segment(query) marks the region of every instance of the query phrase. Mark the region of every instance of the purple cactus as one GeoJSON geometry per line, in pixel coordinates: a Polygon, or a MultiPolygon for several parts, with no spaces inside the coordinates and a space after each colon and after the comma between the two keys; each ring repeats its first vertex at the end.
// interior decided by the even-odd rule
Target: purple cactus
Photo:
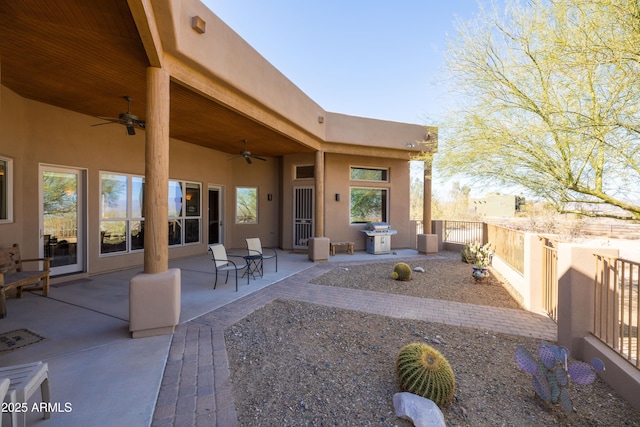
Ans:
{"type": "Polygon", "coordinates": [[[538,369],[538,363],[530,352],[525,348],[521,346],[517,346],[515,354],[515,358],[518,365],[521,369],[530,374],[535,375],[538,369]]]}
{"type": "Polygon", "coordinates": [[[566,413],[574,412],[568,389],[571,380],[580,385],[589,385],[596,379],[596,372],[605,370],[604,364],[601,360],[596,358],[592,360],[592,365],[579,361],[574,361],[568,364],[569,350],[563,347],[541,343],[538,349],[539,361],[524,347],[518,346],[515,352],[515,358],[519,368],[532,375],[533,388],[540,398],[549,403],[559,404],[566,413]]]}
{"type": "Polygon", "coordinates": [[[568,375],[566,370],[564,370],[563,366],[557,366],[554,370],[554,372],[555,378],[557,382],[561,387],[565,387],[568,385],[569,379],[568,375]]]}
{"type": "Polygon", "coordinates": [[[592,384],[596,377],[595,371],[592,366],[584,362],[580,361],[573,361],[568,367],[568,372],[571,379],[576,383],[582,385],[587,385],[592,384]]]}
{"type": "Polygon", "coordinates": [[[555,365],[557,360],[556,355],[552,347],[548,346],[543,346],[541,345],[538,352],[540,359],[544,365],[548,369],[552,369],[555,365]]]}
{"type": "Polygon", "coordinates": [[[533,383],[535,392],[537,393],[539,397],[545,401],[551,401],[551,391],[549,387],[548,381],[543,377],[535,374],[532,378],[533,383]]]}
{"type": "Polygon", "coordinates": [[[592,358],[592,365],[595,371],[597,372],[601,372],[605,370],[605,366],[603,361],[598,358],[594,358],[593,360],[592,358]]]}
{"type": "Polygon", "coordinates": [[[572,401],[566,388],[562,388],[559,399],[560,405],[564,411],[568,414],[572,413],[573,411],[572,401]]]}

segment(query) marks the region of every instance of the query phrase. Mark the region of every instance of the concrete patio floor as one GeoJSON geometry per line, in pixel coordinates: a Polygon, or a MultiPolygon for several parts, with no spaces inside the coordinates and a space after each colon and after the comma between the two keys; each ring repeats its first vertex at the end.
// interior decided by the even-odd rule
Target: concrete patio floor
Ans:
{"type": "MultiPolygon", "coordinates": [[[[128,305],[129,280],[142,268],[134,268],[72,281],[52,286],[48,298],[28,291],[22,299],[11,298],[7,302],[7,317],[0,320],[0,333],[26,328],[44,337],[42,342],[0,354],[0,367],[37,361],[48,362],[52,403],[59,403],[61,411],[44,420],[41,413],[27,413],[27,425],[61,426],[147,426],[151,424],[172,339],[171,335],[136,339],[132,339],[128,330],[128,305]]],[[[245,279],[239,281],[239,291],[235,293],[235,285],[231,276],[228,283],[219,282],[217,288],[213,290],[214,276],[211,258],[208,254],[169,262],[171,267],[180,268],[182,277],[181,325],[238,299],[314,266],[306,255],[279,251],[278,272],[274,271],[273,260],[265,261],[265,275],[247,284],[245,279]]],[[[387,261],[419,256],[415,250],[403,250],[392,254],[374,255],[359,251],[354,255],[340,254],[330,257],[329,263],[364,261],[387,261]]],[[[40,397],[37,392],[28,403],[37,402],[40,397]]],[[[3,421],[9,426],[9,414],[3,414],[3,421]]]]}

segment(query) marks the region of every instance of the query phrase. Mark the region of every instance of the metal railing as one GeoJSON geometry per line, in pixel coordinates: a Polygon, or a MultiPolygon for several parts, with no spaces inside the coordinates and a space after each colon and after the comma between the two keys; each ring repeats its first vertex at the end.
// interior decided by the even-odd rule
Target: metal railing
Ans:
{"type": "Polygon", "coordinates": [[[524,274],[524,232],[510,228],[494,225],[487,225],[487,234],[486,241],[491,243],[493,252],[510,266],[521,274],[524,274]]]}
{"type": "Polygon", "coordinates": [[[542,272],[542,278],[543,308],[546,314],[555,322],[557,322],[558,316],[558,278],[557,271],[558,257],[557,248],[553,246],[553,242],[546,238],[543,247],[542,272]]]}
{"type": "Polygon", "coordinates": [[[473,243],[477,241],[484,244],[484,223],[480,222],[466,221],[452,221],[446,220],[443,227],[444,236],[443,238],[444,242],[463,244],[473,243]]]}
{"type": "Polygon", "coordinates": [[[640,352],[638,326],[640,322],[638,287],[640,272],[640,263],[607,255],[595,253],[596,263],[595,275],[594,314],[593,334],[636,367],[640,368],[639,356],[640,352]]]}

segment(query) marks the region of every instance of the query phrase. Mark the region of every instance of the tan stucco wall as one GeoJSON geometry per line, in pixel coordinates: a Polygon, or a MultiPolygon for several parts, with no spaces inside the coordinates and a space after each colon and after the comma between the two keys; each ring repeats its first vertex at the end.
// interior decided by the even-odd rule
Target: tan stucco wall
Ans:
{"type": "MultiPolygon", "coordinates": [[[[354,241],[356,250],[365,250],[365,236],[360,231],[365,225],[349,225],[349,214],[350,204],[349,199],[350,187],[389,188],[389,222],[393,229],[397,229],[398,233],[391,238],[392,248],[410,248],[409,224],[410,172],[408,161],[379,158],[368,156],[350,156],[338,154],[325,153],[325,236],[334,241],[354,241]],[[378,183],[350,181],[350,166],[389,168],[389,182],[378,183]],[[340,194],[340,201],[335,201],[335,194],[340,194]]],[[[293,187],[314,186],[314,180],[293,180],[296,165],[312,165],[314,161],[314,154],[299,155],[285,156],[283,160],[283,194],[285,195],[282,212],[284,225],[281,244],[284,249],[293,249],[293,187]]]]}
{"type": "Polygon", "coordinates": [[[296,137],[306,144],[313,144],[324,138],[325,127],[316,117],[324,115],[324,110],[296,86],[217,16],[198,0],[159,0],[153,2],[159,33],[165,53],[165,66],[169,68],[176,79],[209,95],[214,96],[221,102],[276,129],[291,133],[300,132],[296,137]],[[206,33],[200,34],[191,28],[191,19],[197,15],[206,22],[206,33]],[[200,79],[207,79],[214,85],[221,81],[221,86],[213,87],[200,79]],[[189,70],[184,70],[183,64],[188,64],[189,70]],[[231,87],[231,91],[225,94],[225,88],[231,87]],[[289,122],[296,124],[290,127],[289,122]]]}
{"type": "Polygon", "coordinates": [[[360,145],[368,147],[389,148],[417,152],[426,148],[422,143],[427,139],[433,140],[437,139],[437,128],[420,125],[380,120],[335,113],[327,113],[326,121],[327,125],[326,140],[334,143],[354,145],[360,145]],[[409,148],[408,144],[415,144],[409,148]]]}
{"type": "MultiPolygon", "coordinates": [[[[101,120],[37,102],[23,99],[2,86],[2,108],[0,112],[0,155],[14,159],[14,223],[0,224],[0,248],[19,243],[24,254],[34,257],[39,254],[39,164],[85,169],[87,174],[87,247],[89,273],[97,273],[141,265],[143,261],[142,253],[99,256],[99,207],[100,195],[99,172],[104,171],[144,175],[144,131],[138,131],[135,136],[129,136],[121,125],[90,126],[101,120]]],[[[203,201],[201,235],[202,243],[169,248],[169,257],[173,258],[205,253],[207,234],[207,191],[209,184],[224,187],[225,201],[225,245],[230,248],[244,248],[246,237],[261,237],[264,246],[277,246],[280,191],[279,179],[280,159],[269,158],[266,162],[256,161],[250,166],[241,158],[230,160],[227,154],[172,139],[170,146],[170,179],[193,181],[201,184],[203,201]],[[235,212],[235,185],[259,187],[259,225],[236,225],[234,220],[235,212]],[[266,200],[269,193],[273,194],[272,201],[266,200]]]]}
{"type": "MultiPolygon", "coordinates": [[[[392,238],[392,248],[409,247],[409,152],[419,152],[422,146],[407,147],[431,135],[437,140],[437,129],[326,112],[291,82],[198,0],[159,0],[152,3],[153,14],[140,19],[150,19],[149,26],[161,55],[156,58],[171,75],[172,79],[306,146],[325,151],[325,236],[334,239],[355,241],[358,249],[364,249],[364,237],[358,230],[364,226],[349,226],[349,165],[389,167],[391,181],[377,185],[390,189],[390,224],[400,232],[392,238]],[[206,34],[198,34],[191,27],[191,18],[197,15],[207,22],[206,34]],[[342,194],[340,203],[334,200],[336,192],[342,194]]],[[[142,253],[99,256],[99,172],[104,171],[144,175],[144,131],[130,137],[120,125],[91,126],[101,120],[23,98],[0,85],[0,154],[14,159],[14,223],[0,224],[0,248],[19,242],[27,256],[37,256],[39,251],[39,166],[44,164],[83,169],[87,176],[87,260],[90,274],[143,264],[142,253]]],[[[169,248],[170,259],[206,252],[207,220],[207,188],[211,185],[222,187],[225,195],[224,242],[228,248],[243,248],[247,237],[261,237],[264,246],[292,247],[293,186],[314,186],[313,180],[293,181],[294,164],[314,164],[314,154],[290,155],[248,165],[242,159],[228,160],[229,155],[171,139],[170,146],[170,179],[201,182],[203,198],[201,236],[204,243],[169,248]],[[259,193],[259,222],[255,225],[235,225],[235,190],[236,186],[257,186],[259,193]]]]}
{"type": "Polygon", "coordinates": [[[198,0],[158,0],[153,2],[158,33],[164,52],[163,66],[170,70],[173,79],[216,99],[220,102],[274,129],[287,134],[301,143],[320,150],[320,143],[324,141],[346,146],[357,145],[405,150],[417,153],[425,146],[418,144],[424,141],[428,132],[434,142],[437,137],[437,128],[420,125],[380,120],[328,112],[310,98],[208,8],[198,0]],[[206,31],[202,34],[195,31],[191,26],[192,20],[196,15],[206,23],[206,31]],[[406,144],[416,144],[408,148],[406,144]]]}
{"type": "Polygon", "coordinates": [[[358,157],[333,154],[328,153],[325,158],[326,190],[325,209],[325,236],[335,241],[354,241],[356,250],[365,250],[365,237],[361,231],[365,225],[349,225],[350,193],[350,187],[362,187],[385,188],[389,189],[389,216],[388,221],[392,228],[398,230],[398,234],[391,237],[391,248],[410,248],[408,232],[409,228],[409,165],[408,161],[386,159],[363,156],[358,157]],[[350,166],[389,168],[389,182],[366,182],[350,181],[350,166]],[[340,194],[340,202],[335,201],[335,194],[340,194]]]}

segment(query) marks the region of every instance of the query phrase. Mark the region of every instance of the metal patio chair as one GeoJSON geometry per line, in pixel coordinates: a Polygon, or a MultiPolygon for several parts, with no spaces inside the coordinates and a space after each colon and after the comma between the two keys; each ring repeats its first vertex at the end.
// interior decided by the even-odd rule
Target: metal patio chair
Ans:
{"type": "MultiPolygon", "coordinates": [[[[208,250],[211,252],[215,268],[216,277],[215,278],[214,289],[217,287],[218,271],[226,272],[225,284],[228,282],[228,276],[230,271],[235,271],[236,291],[238,291],[238,270],[243,270],[248,268],[248,264],[245,258],[241,256],[228,255],[223,244],[210,244],[208,250]],[[242,262],[239,266],[233,261],[229,259],[231,257],[242,258],[242,262]]],[[[249,276],[247,273],[247,284],[249,284],[249,276]]]]}
{"type": "Polygon", "coordinates": [[[266,247],[262,247],[261,243],[260,238],[246,238],[248,252],[249,256],[260,255],[260,270],[261,276],[263,273],[263,261],[266,259],[275,259],[275,271],[277,272],[278,265],[277,264],[277,252],[274,248],[266,247]],[[264,250],[270,251],[265,254],[264,250]]]}

